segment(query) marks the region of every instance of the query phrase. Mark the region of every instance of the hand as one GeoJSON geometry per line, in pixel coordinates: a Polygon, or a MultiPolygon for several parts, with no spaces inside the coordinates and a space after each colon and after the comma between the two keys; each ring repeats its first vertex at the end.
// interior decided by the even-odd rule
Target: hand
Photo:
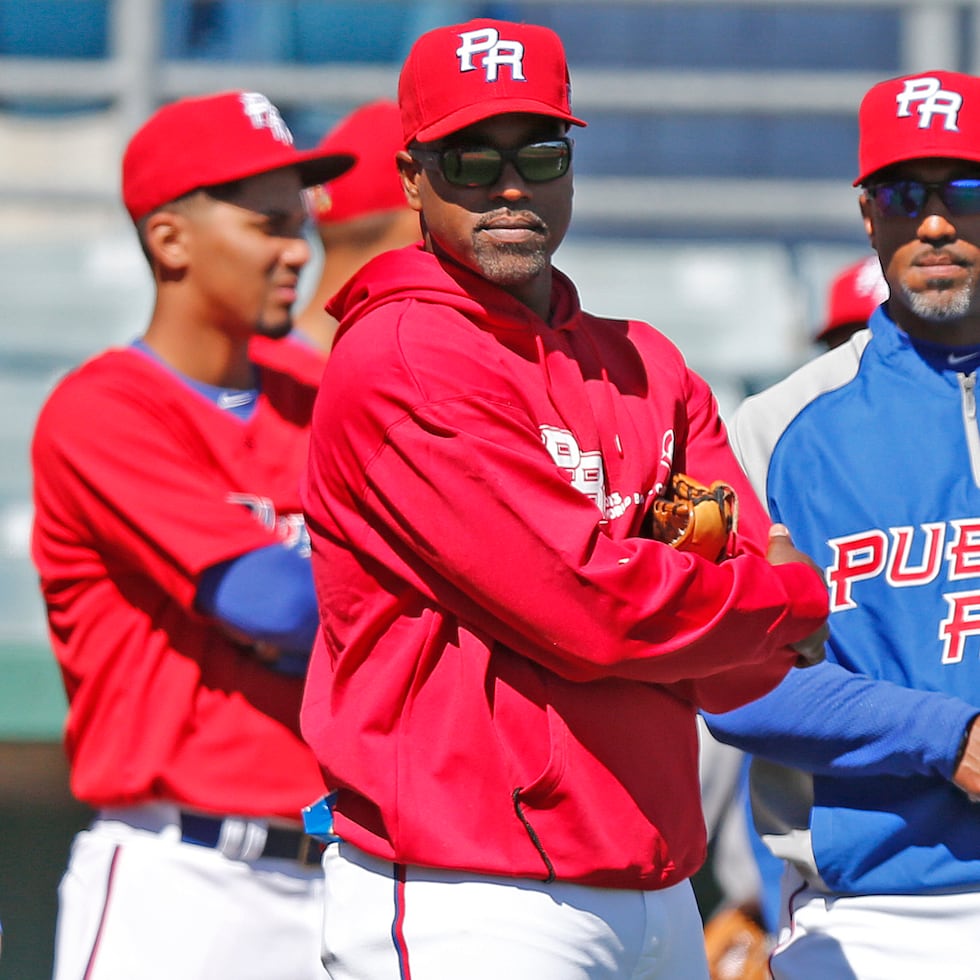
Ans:
{"type": "MultiPolygon", "coordinates": [[[[822,571],[810,556],[798,550],[793,544],[789,530],[784,524],[775,524],[770,528],[767,558],[772,565],[777,565],[794,562],[801,562],[811,567],[823,579],[822,571]]],[[[825,643],[829,636],[829,629],[825,623],[808,637],[790,645],[799,654],[796,665],[801,668],[815,665],[825,660],[825,643]]]]}
{"type": "Polygon", "coordinates": [[[980,726],[978,722],[980,715],[971,724],[965,748],[960,761],[952,777],[953,783],[966,793],[973,802],[980,802],[980,726]]]}
{"type": "Polygon", "coordinates": [[[254,641],[249,644],[248,647],[252,655],[259,661],[268,666],[272,666],[279,660],[281,653],[280,649],[271,643],[263,641],[254,641]]]}
{"type": "Polygon", "coordinates": [[[309,661],[309,652],[300,652],[284,650],[268,642],[258,641],[251,645],[251,652],[254,657],[265,666],[276,672],[290,676],[305,676],[309,661]]]}

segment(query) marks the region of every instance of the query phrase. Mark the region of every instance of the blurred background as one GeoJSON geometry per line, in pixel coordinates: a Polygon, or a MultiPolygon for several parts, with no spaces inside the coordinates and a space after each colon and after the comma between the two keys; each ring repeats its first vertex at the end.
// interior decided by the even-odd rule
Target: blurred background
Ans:
{"type": "Polygon", "coordinates": [[[394,96],[398,69],[413,39],[425,29],[483,15],[548,24],[563,37],[572,71],[574,111],[591,125],[576,134],[576,218],[555,262],[577,281],[585,306],[596,313],[644,317],[671,336],[716,389],[724,411],[810,357],[828,282],[845,263],[868,252],[851,183],[856,167],[856,108],[863,92],[881,78],[935,68],[977,72],[980,61],[980,1],[962,0],[626,0],[497,3],[294,0],[0,0],[0,919],[4,927],[0,977],[27,980],[50,976],[56,889],[72,834],[89,816],[70,800],[59,741],[64,702],[29,558],[30,507],[29,442],[36,412],[55,378],[90,354],[138,335],[149,311],[150,277],[118,198],[118,161],[129,135],[158,104],[181,96],[238,87],[261,91],[279,105],[300,147],[313,146],[333,123],[363,101],[394,96]]]}

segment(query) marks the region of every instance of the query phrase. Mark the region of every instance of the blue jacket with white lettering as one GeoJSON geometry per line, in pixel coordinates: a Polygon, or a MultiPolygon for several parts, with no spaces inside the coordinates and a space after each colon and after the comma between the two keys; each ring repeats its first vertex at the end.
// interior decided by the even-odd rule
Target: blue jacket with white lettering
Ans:
{"type": "Polygon", "coordinates": [[[980,807],[950,782],[964,729],[980,710],[980,443],[974,390],[980,354],[912,341],[880,307],[849,343],[816,359],[774,387],[745,401],[731,421],[731,441],[773,518],[789,525],[795,544],[825,568],[832,606],[827,663],[793,672],[770,695],[731,713],[707,718],[714,735],[755,754],[752,789],[756,823],[773,852],[793,862],[813,886],[837,893],[906,893],[980,886],[980,807]]]}

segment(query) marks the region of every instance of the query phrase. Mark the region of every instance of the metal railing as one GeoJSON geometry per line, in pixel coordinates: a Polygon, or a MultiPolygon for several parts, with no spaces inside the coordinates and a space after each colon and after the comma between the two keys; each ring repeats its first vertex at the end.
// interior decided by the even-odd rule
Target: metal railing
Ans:
{"type": "MultiPolygon", "coordinates": [[[[110,0],[108,57],[97,61],[0,56],[0,99],[60,100],[64,102],[102,102],[109,105],[114,149],[120,152],[127,137],[158,103],[193,93],[239,87],[259,89],[281,104],[296,103],[340,111],[365,100],[394,93],[398,64],[331,63],[317,66],[162,59],[160,37],[164,0],[110,0]]],[[[659,115],[711,113],[853,117],[861,95],[880,77],[865,71],[712,71],[573,68],[576,111],[591,118],[605,112],[628,110],[659,115]]],[[[580,217],[629,225],[686,218],[736,229],[749,218],[776,233],[799,218],[799,202],[805,199],[814,224],[830,231],[855,228],[853,197],[839,180],[676,178],[581,178],[577,183],[577,212],[580,217]]],[[[759,7],[855,7],[892,10],[900,19],[900,72],[946,67],[980,71],[980,2],[973,0],[787,0],[616,0],[622,6],[759,7]]],[[[116,193],[113,181],[94,192],[40,179],[9,183],[0,169],[0,202],[50,201],[53,192],[62,200],[111,199],[116,193]]],[[[543,0],[527,0],[519,5],[532,19],[535,7],[556,6],[543,0]]],[[[584,0],[564,0],[563,7],[590,4],[601,19],[603,6],[584,0]]]]}
{"type": "MultiPolygon", "coordinates": [[[[398,64],[335,62],[317,66],[163,59],[160,33],[164,0],[110,0],[109,55],[96,61],[0,56],[0,101],[108,106],[94,115],[98,134],[93,139],[88,115],[27,119],[0,111],[0,407],[0,455],[9,462],[0,482],[0,653],[15,640],[45,659],[43,615],[28,552],[30,485],[26,449],[34,416],[54,375],[90,352],[139,331],[150,298],[145,266],[118,200],[118,161],[126,139],[157,104],[183,95],[239,87],[259,89],[278,102],[336,111],[395,92],[398,64]],[[93,219],[93,210],[108,218],[112,233],[93,219]]],[[[780,375],[804,355],[805,327],[837,261],[836,246],[785,247],[737,242],[712,251],[699,244],[685,251],[672,244],[659,248],[650,226],[686,229],[701,222],[737,241],[749,223],[778,239],[805,214],[809,226],[854,249],[865,247],[854,194],[846,179],[698,178],[690,175],[605,177],[576,174],[575,220],[637,231],[632,240],[596,241],[577,249],[563,246],[562,265],[581,285],[587,306],[602,313],[644,317],[674,336],[692,362],[732,404],[750,387],[780,375]]],[[[589,119],[627,110],[657,118],[715,114],[853,119],[861,94],[879,78],[865,71],[712,71],[573,66],[575,111],[589,119]]],[[[980,0],[806,0],[806,5],[883,8],[900,17],[900,71],[943,67],[980,70],[980,0]]],[[[615,0],[619,5],[714,7],[803,7],[804,0],[615,0]]],[[[583,4],[600,17],[614,4],[565,0],[567,8],[583,4]]],[[[525,0],[529,20],[545,0],[525,0]]]]}

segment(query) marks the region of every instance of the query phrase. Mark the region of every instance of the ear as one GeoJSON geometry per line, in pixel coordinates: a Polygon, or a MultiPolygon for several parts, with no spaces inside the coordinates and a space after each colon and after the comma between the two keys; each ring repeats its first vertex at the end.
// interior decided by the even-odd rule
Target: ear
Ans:
{"type": "Polygon", "coordinates": [[[155,266],[165,271],[180,271],[186,268],[188,261],[188,242],[189,226],[185,215],[178,212],[162,209],[152,214],[147,218],[143,232],[146,248],[155,266]]]}
{"type": "Polygon", "coordinates": [[[859,199],[859,205],[866,233],[872,248],[876,249],[871,201],[866,193],[862,192],[859,199]]]}
{"type": "Polygon", "coordinates": [[[419,188],[419,184],[422,174],[422,168],[411,156],[408,152],[403,150],[396,153],[396,162],[408,205],[415,211],[420,212],[422,207],[419,188]]]}

